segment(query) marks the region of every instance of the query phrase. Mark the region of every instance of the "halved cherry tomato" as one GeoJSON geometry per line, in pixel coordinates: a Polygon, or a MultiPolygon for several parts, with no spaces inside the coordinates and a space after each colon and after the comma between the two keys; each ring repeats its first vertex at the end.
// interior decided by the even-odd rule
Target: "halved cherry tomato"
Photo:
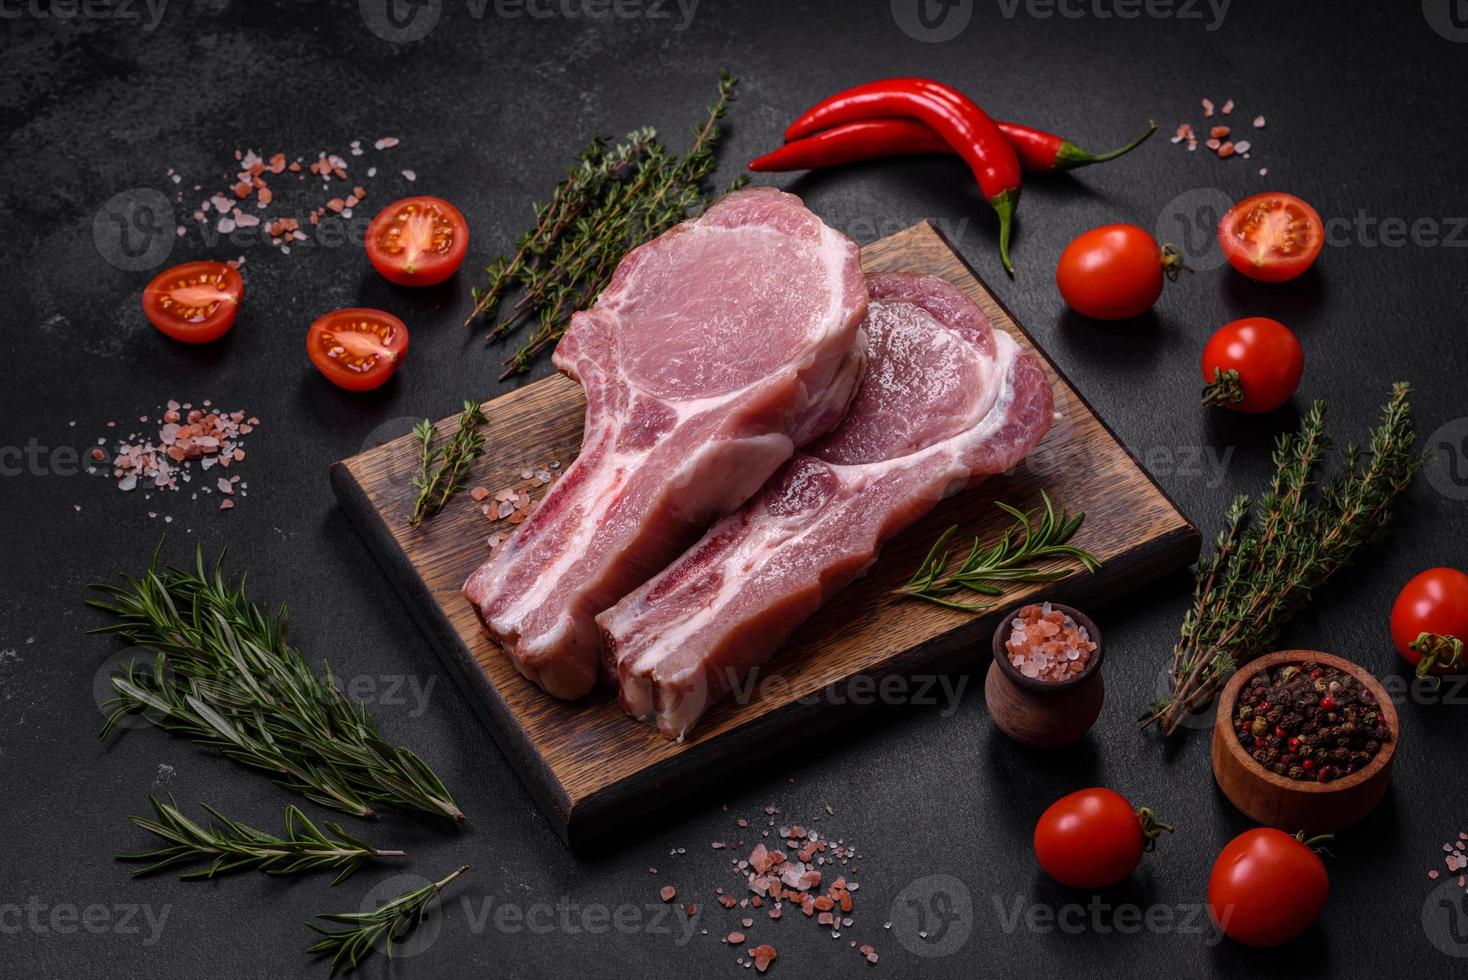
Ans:
{"type": "Polygon", "coordinates": [[[1420,677],[1430,673],[1445,674],[1468,670],[1468,656],[1463,649],[1468,640],[1468,574],[1453,568],[1437,567],[1425,571],[1412,578],[1399,593],[1391,611],[1391,631],[1394,644],[1404,659],[1415,666],[1420,677]]]}
{"type": "Polygon", "coordinates": [[[400,285],[421,286],[437,284],[452,276],[460,267],[467,251],[468,229],[462,214],[448,202],[433,196],[417,196],[399,200],[387,206],[370,223],[366,236],[367,253],[374,268],[387,279],[400,285]]]}
{"type": "Polygon", "coordinates": [[[1218,330],[1205,345],[1202,357],[1202,371],[1205,382],[1203,401],[1246,413],[1268,412],[1280,407],[1296,390],[1303,372],[1303,352],[1299,341],[1289,329],[1277,321],[1262,317],[1250,317],[1231,322],[1218,330]]]}
{"type": "Polygon", "coordinates": [[[1268,192],[1251,196],[1240,201],[1227,211],[1220,221],[1218,235],[1223,252],[1232,266],[1241,273],[1258,281],[1281,282],[1300,276],[1315,260],[1324,245],[1324,227],[1318,212],[1302,199],[1288,193],[1268,192]]]}
{"type": "Polygon", "coordinates": [[[347,390],[364,391],[379,387],[393,374],[407,350],[409,337],[405,324],[398,318],[383,311],[367,308],[346,308],[329,313],[311,325],[307,339],[308,354],[315,365],[328,380],[347,390]]]}
{"type": "Polygon", "coordinates": [[[159,331],[179,341],[198,344],[217,340],[229,330],[235,320],[244,289],[244,283],[238,271],[227,264],[211,261],[196,261],[173,267],[157,275],[144,289],[142,301],[146,316],[159,331]]]}
{"type": "Polygon", "coordinates": [[[1116,224],[1095,228],[1080,235],[1069,244],[1061,255],[1056,272],[1057,284],[1066,303],[1080,314],[1099,320],[1119,320],[1138,316],[1150,309],[1162,293],[1164,276],[1175,277],[1181,266],[1179,256],[1171,247],[1160,248],[1150,234],[1135,225],[1116,224]]]}
{"type": "Polygon", "coordinates": [[[1266,948],[1281,945],[1306,931],[1319,918],[1329,895],[1329,881],[1325,866],[1311,846],[1297,838],[1274,828],[1256,828],[1240,835],[1223,848],[1211,872],[1208,888],[1209,913],[1227,936],[1247,945],[1266,948]]]}
{"type": "Polygon", "coordinates": [[[1133,808],[1125,798],[1110,789],[1092,788],[1075,792],[1059,799],[1046,810],[1037,823],[1034,834],[1034,849],[1040,865],[1051,877],[1063,884],[1078,888],[1103,888],[1118,883],[1134,870],[1161,830],[1172,831],[1171,827],[1157,822],[1149,810],[1133,808]]]}

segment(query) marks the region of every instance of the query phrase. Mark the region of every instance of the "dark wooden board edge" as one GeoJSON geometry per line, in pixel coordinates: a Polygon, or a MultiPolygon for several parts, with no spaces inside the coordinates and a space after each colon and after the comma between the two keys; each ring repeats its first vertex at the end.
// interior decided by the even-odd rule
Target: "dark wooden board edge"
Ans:
{"type": "Polygon", "coordinates": [[[503,754],[528,785],[534,798],[564,840],[571,809],[569,794],[532,745],[526,733],[472,653],[391,532],[345,460],[331,465],[329,478],[338,501],[376,561],[421,629],[450,675],[503,754]]]}

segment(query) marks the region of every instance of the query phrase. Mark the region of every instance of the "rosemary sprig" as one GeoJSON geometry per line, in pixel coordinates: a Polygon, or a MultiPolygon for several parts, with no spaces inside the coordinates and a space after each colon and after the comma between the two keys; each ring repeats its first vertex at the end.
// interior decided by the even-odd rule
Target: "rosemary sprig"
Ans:
{"type": "Polygon", "coordinates": [[[1102,566],[1092,554],[1067,543],[1083,524],[1084,512],[1071,516],[1065,509],[1057,512],[1049,496],[1042,490],[1042,506],[1028,514],[997,500],[996,505],[1016,519],[993,546],[986,548],[977,536],[966,556],[950,569],[948,543],[959,528],[953,525],[938,538],[908,583],[896,592],[950,608],[970,612],[983,612],[994,608],[994,603],[958,601],[952,597],[962,591],[988,596],[1000,596],[1006,583],[1041,583],[1059,580],[1069,573],[1067,569],[1042,569],[1038,563],[1051,559],[1072,560],[1094,573],[1102,566]]]}
{"type": "Polygon", "coordinates": [[[269,773],[276,783],[319,803],[363,817],[374,816],[373,804],[384,804],[464,820],[440,779],[411,750],[385,742],[364,706],[349,699],[338,687],[328,665],[318,677],[301,653],[287,642],[287,609],[274,612],[246,598],[243,577],[231,583],[222,574],[223,554],[209,574],[198,551],[194,569],[158,568],[157,554],[142,577],[123,576],[123,585],[94,585],[108,597],[87,602],[113,615],[117,621],[89,632],[119,634],[133,644],[157,651],[151,671],[131,661],[112,680],[116,707],[100,733],[105,739],[125,714],[146,712],[155,725],[217,750],[241,764],[269,773]]]}
{"type": "Polygon", "coordinates": [[[479,402],[465,399],[454,433],[445,444],[435,449],[436,428],[430,419],[425,419],[413,429],[420,446],[419,470],[410,483],[416,490],[415,502],[409,518],[409,524],[416,526],[426,517],[440,510],[454,494],[463,489],[470,466],[483,452],[485,441],[478,427],[488,421],[479,402]]]}
{"type": "MultiPolygon", "coordinates": [[[[537,356],[555,344],[565,330],[571,314],[590,305],[608,282],[625,253],[705,208],[715,196],[705,185],[717,166],[715,153],[721,133],[718,123],[733,100],[736,81],[727,71],[721,73],[716,98],[695,130],[689,152],[682,157],[666,149],[652,128],[635,129],[609,151],[600,137],[583,149],[547,204],[534,204],[536,226],[520,237],[513,255],[499,257],[487,267],[488,285],[474,291],[475,305],[465,325],[484,315],[495,315],[509,294],[519,291],[519,298],[491,327],[486,340],[498,341],[528,322],[534,324],[523,344],[505,360],[503,378],[526,371],[537,356]]],[[[748,182],[741,175],[728,190],[748,182]]]]}
{"type": "Polygon", "coordinates": [[[1270,486],[1255,505],[1247,496],[1237,497],[1229,507],[1212,556],[1198,565],[1193,603],[1184,620],[1169,671],[1173,691],[1155,702],[1139,720],[1143,728],[1155,724],[1168,736],[1176,732],[1190,714],[1205,709],[1238,666],[1269,650],[1285,624],[1367,543],[1382,536],[1390,522],[1394,502],[1407,490],[1425,458],[1416,451],[1407,384],[1397,384],[1364,453],[1348,445],[1342,474],[1320,485],[1317,473],[1331,445],[1325,431],[1325,404],[1318,401],[1307,413],[1297,434],[1280,436],[1274,455],[1276,471],[1270,486]]]}
{"type": "Polygon", "coordinates": [[[307,923],[309,927],[325,937],[308,948],[309,953],[332,954],[331,975],[342,969],[349,972],[380,943],[386,956],[391,960],[393,943],[404,938],[424,920],[430,903],[444,888],[469,869],[467,864],[437,881],[394,898],[370,912],[318,914],[318,918],[350,927],[333,931],[312,923],[307,923]]]}
{"type": "Polygon", "coordinates": [[[134,872],[135,876],[153,873],[185,862],[208,860],[208,866],[184,872],[181,879],[209,879],[216,875],[251,868],[273,875],[286,875],[326,868],[339,870],[332,884],[345,880],[367,859],[403,856],[403,851],[377,849],[347,832],[336,822],[326,822],[324,833],[296,805],[285,807],[285,837],[278,837],[229,818],[206,804],[200,806],[221,824],[222,828],[196,823],[183,814],[171,797],[167,804],[150,795],[149,799],[158,819],[131,816],[129,821],[171,844],[155,851],[118,854],[119,861],[153,861],[149,866],[134,872]]]}

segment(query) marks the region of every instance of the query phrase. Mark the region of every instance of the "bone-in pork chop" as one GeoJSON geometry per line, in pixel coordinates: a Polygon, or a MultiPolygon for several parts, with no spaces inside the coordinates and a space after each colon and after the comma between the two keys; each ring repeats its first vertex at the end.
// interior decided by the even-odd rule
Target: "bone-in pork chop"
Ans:
{"type": "Polygon", "coordinates": [[[770,188],[732,193],[704,213],[627,254],[592,309],[576,313],[554,356],[555,366],[582,384],[588,402],[581,452],[533,513],[463,587],[487,630],[523,674],[554,696],[570,699],[589,693],[598,677],[601,641],[594,617],[673,560],[717,518],[739,507],[803,444],[838,425],[860,381],[865,348],[860,331],[868,302],[856,245],[805,208],[799,198],[770,188]]]}

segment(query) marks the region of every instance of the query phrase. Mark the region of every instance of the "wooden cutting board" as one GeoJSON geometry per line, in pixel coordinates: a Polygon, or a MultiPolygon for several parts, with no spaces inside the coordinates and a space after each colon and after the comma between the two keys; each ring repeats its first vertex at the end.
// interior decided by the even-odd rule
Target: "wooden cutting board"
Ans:
{"type": "MultiPolygon", "coordinates": [[[[405,522],[414,496],[408,482],[416,463],[415,439],[408,435],[333,465],[331,475],[338,498],[501,748],[568,843],[575,848],[747,764],[858,710],[884,676],[982,667],[997,614],[980,617],[894,596],[942,529],[958,523],[961,543],[980,533],[988,541],[1011,522],[993,503],[994,499],[1029,510],[1045,489],[1058,504],[1087,515],[1076,541],[1105,563],[1097,575],[1077,571],[1055,584],[1019,587],[1003,599],[1005,609],[1045,596],[1091,607],[1197,559],[1199,535],[1041,352],[1050,372],[1059,418],[1041,445],[1019,469],[944,501],[928,517],[888,544],[869,573],[837,595],[795,633],[765,672],[757,692],[740,704],[730,697],[710,711],[689,741],[676,745],[622,714],[610,692],[599,692],[573,705],[554,700],[523,679],[482,631],[459,587],[488,556],[487,536],[510,525],[488,520],[466,492],[455,498],[441,513],[416,530],[405,522]]],[[[488,449],[475,466],[470,484],[495,491],[523,484],[522,471],[571,462],[580,444],[585,406],[579,386],[558,374],[486,403],[488,449]]],[[[933,273],[967,291],[994,323],[1032,349],[1039,349],[933,227],[924,222],[863,248],[864,270],[933,273]]],[[[451,417],[438,424],[441,435],[455,428],[451,417]]]]}

